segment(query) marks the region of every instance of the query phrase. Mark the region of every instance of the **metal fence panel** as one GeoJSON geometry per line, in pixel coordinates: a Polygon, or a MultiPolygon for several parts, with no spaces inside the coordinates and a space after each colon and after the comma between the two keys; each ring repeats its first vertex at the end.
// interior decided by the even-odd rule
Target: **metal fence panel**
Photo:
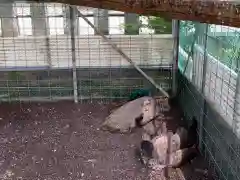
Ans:
{"type": "Polygon", "coordinates": [[[187,21],[181,21],[180,26],[180,47],[179,45],[180,60],[179,64],[180,74],[179,80],[181,83],[181,93],[179,97],[186,115],[189,119],[195,116],[203,124],[200,127],[200,132],[202,131],[203,140],[201,143],[203,147],[202,152],[209,161],[209,165],[213,165],[221,179],[240,179],[239,168],[240,167],[239,160],[240,155],[239,150],[239,112],[239,84],[238,79],[239,65],[238,67],[240,49],[239,48],[240,41],[239,37],[240,33],[240,29],[224,26],[208,25],[187,21]],[[187,50],[191,43],[194,43],[193,52],[187,50]],[[205,26],[207,31],[203,35],[201,30],[205,26]],[[188,68],[183,67],[188,64],[188,68]],[[184,72],[182,69],[188,69],[184,72]],[[204,86],[201,90],[201,84],[204,86]],[[190,63],[187,63],[188,59],[190,63]]]}
{"type": "Polygon", "coordinates": [[[84,7],[69,6],[64,4],[48,3],[18,3],[14,4],[6,3],[0,5],[0,22],[1,26],[0,39],[0,101],[27,100],[39,100],[43,101],[57,99],[77,99],[82,100],[87,99],[91,100],[95,99],[106,100],[128,98],[129,94],[135,89],[146,88],[154,90],[153,86],[120,55],[115,51],[103,40],[101,36],[95,34],[94,30],[79,16],[78,11],[82,13],[109,38],[113,42],[139,66],[162,87],[166,90],[171,88],[172,84],[173,48],[173,38],[171,32],[167,34],[154,34],[146,32],[146,28],[134,29],[127,29],[126,23],[132,23],[132,27],[138,27],[140,16],[135,14],[125,14],[122,12],[108,11],[103,9],[96,9],[84,7]],[[120,21],[117,25],[111,23],[120,21]]]}

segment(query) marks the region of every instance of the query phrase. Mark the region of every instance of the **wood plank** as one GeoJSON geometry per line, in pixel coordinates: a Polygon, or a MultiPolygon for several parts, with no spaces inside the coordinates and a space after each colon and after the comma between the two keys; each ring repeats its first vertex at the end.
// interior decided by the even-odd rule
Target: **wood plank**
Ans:
{"type": "MultiPolygon", "coordinates": [[[[177,19],[186,20],[197,21],[205,23],[218,24],[231,26],[240,27],[240,1],[218,0],[45,0],[45,2],[55,2],[68,4],[82,6],[86,6],[90,7],[121,11],[146,15],[152,15],[156,16],[159,15],[166,18],[171,19],[177,19]]],[[[38,2],[43,2],[39,0],[35,0],[38,2]]],[[[19,1],[21,0],[14,0],[19,1]]]]}

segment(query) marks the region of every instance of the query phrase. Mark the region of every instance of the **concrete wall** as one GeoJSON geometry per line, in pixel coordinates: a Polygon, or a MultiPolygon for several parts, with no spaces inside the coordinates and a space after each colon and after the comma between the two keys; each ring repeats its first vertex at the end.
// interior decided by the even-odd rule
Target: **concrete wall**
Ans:
{"type": "MultiPolygon", "coordinates": [[[[27,67],[29,68],[34,67],[39,67],[48,66],[49,57],[51,60],[52,68],[72,68],[72,53],[71,40],[70,36],[65,35],[59,36],[50,36],[47,40],[47,36],[25,37],[5,38],[0,38],[0,61],[0,67],[3,71],[10,67],[14,68],[27,67]]],[[[119,36],[115,35],[110,37],[112,42],[116,43],[136,64],[141,65],[153,66],[157,67],[162,66],[170,66],[173,62],[173,40],[172,35],[125,35],[119,36]]],[[[75,42],[76,60],[78,67],[110,67],[129,66],[129,63],[114,50],[99,36],[93,36],[76,36],[75,42]]]]}

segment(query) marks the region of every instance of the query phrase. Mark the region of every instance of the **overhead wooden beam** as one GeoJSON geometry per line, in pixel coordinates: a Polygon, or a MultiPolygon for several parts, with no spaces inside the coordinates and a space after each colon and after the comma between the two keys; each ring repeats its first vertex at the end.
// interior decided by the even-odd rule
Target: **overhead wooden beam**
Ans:
{"type": "MultiPolygon", "coordinates": [[[[218,24],[231,26],[240,27],[240,1],[224,0],[45,0],[44,2],[55,2],[68,4],[72,5],[85,6],[113,10],[122,11],[132,13],[147,15],[160,16],[172,19],[186,20],[197,21],[205,23],[218,24]]],[[[42,0],[35,0],[39,2],[43,2],[42,0]]]]}

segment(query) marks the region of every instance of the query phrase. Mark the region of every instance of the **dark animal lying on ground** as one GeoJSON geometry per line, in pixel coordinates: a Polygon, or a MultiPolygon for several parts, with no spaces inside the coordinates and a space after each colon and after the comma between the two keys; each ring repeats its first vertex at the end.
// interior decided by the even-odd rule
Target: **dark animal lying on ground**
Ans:
{"type": "Polygon", "coordinates": [[[142,105],[145,100],[150,100],[154,101],[152,97],[142,97],[129,102],[116,109],[108,116],[107,116],[105,120],[101,126],[101,130],[113,132],[111,133],[131,133],[132,131],[136,126],[135,122],[136,117],[139,117],[142,112],[142,105]]]}

